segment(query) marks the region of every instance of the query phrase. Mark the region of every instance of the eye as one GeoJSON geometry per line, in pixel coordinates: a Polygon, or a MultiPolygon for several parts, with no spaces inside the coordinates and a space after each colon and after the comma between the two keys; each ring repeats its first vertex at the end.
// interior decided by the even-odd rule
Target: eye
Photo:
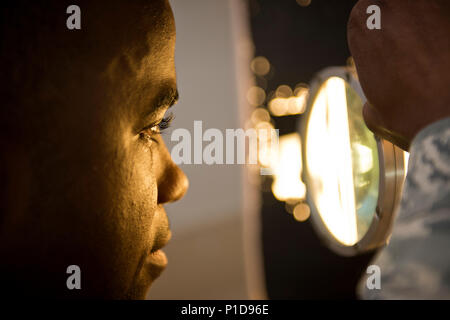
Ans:
{"type": "Polygon", "coordinates": [[[173,113],[170,113],[169,115],[165,117],[155,126],[157,130],[157,133],[160,134],[166,129],[170,127],[172,120],[173,122],[174,117],[173,113]]]}
{"type": "Polygon", "coordinates": [[[174,116],[171,112],[168,116],[164,117],[161,121],[156,124],[153,124],[144,128],[140,133],[140,137],[148,141],[156,141],[153,136],[163,133],[164,130],[170,127],[171,123],[174,118],[174,116]]]}

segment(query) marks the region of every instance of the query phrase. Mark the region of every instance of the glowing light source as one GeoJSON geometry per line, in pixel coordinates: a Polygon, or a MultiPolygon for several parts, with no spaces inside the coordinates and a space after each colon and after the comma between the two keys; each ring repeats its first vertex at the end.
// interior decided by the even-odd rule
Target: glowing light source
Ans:
{"type": "Polygon", "coordinates": [[[269,168],[273,168],[277,161],[277,153],[278,145],[273,142],[274,137],[273,136],[273,131],[274,127],[270,122],[266,121],[260,121],[255,126],[258,136],[258,161],[261,166],[269,168]]]}
{"type": "Polygon", "coordinates": [[[325,225],[332,235],[342,244],[350,246],[358,242],[366,232],[372,220],[375,210],[378,193],[378,156],[376,142],[369,130],[365,127],[361,116],[362,100],[350,91],[344,80],[338,77],[331,77],[320,88],[309,117],[306,141],[307,145],[307,164],[312,187],[308,192],[311,192],[314,202],[325,225]]]}
{"type": "Polygon", "coordinates": [[[298,96],[298,92],[306,89],[307,91],[309,88],[308,84],[304,83],[300,82],[302,83],[299,83],[295,86],[294,91],[294,95],[298,96]]]}
{"type": "Polygon", "coordinates": [[[372,150],[368,147],[359,143],[355,143],[351,146],[354,148],[352,148],[356,154],[355,158],[357,159],[359,167],[359,172],[361,173],[365,173],[369,171],[373,168],[374,164],[372,153],[372,150]]]}
{"type": "Polygon", "coordinates": [[[293,93],[291,88],[286,85],[282,85],[277,88],[275,94],[275,98],[269,101],[268,107],[271,113],[275,116],[284,116],[289,115],[300,114],[304,112],[306,107],[309,91],[307,87],[297,87],[293,93]]]}
{"type": "Polygon", "coordinates": [[[276,89],[275,93],[276,97],[281,98],[288,98],[293,95],[293,92],[291,88],[287,85],[281,85],[276,89]]]}
{"type": "Polygon", "coordinates": [[[272,191],[275,197],[281,201],[294,200],[292,199],[300,200],[305,198],[305,193],[306,191],[305,186],[301,180],[302,161],[301,152],[301,143],[300,136],[296,133],[281,136],[279,142],[279,151],[273,168],[274,176],[274,181],[272,185],[272,191]]]}
{"type": "Polygon", "coordinates": [[[272,99],[269,103],[269,109],[272,114],[276,116],[279,116],[286,115],[288,110],[289,106],[287,102],[287,99],[283,98],[274,98],[276,99],[272,99]]]}
{"type": "Polygon", "coordinates": [[[294,208],[292,213],[294,217],[297,221],[302,222],[306,221],[310,216],[310,207],[305,203],[298,203],[294,208]]]}
{"type": "Polygon", "coordinates": [[[266,109],[262,108],[256,108],[252,113],[250,118],[253,124],[256,125],[260,122],[270,122],[270,115],[268,111],[266,109]]]}
{"type": "MultiPolygon", "coordinates": [[[[312,100],[308,103],[307,114],[300,127],[305,146],[304,174],[313,225],[331,250],[343,256],[353,256],[385,245],[389,239],[396,211],[400,202],[408,156],[396,146],[377,136],[368,129],[362,116],[363,106],[366,100],[353,68],[347,67],[329,67],[320,72],[314,80],[311,94],[312,100]]],[[[296,95],[304,89],[300,85],[293,91],[296,95]]],[[[294,213],[294,209],[291,204],[289,212],[294,213]]]]}
{"type": "Polygon", "coordinates": [[[299,114],[304,112],[306,108],[307,101],[309,96],[309,91],[307,87],[297,87],[294,92],[295,94],[295,99],[294,97],[295,103],[295,108],[290,110],[288,111],[292,114],[299,114]]]}
{"type": "Polygon", "coordinates": [[[253,86],[248,90],[247,95],[247,99],[248,101],[251,105],[256,107],[259,106],[263,104],[266,98],[266,96],[265,92],[262,88],[255,86],[253,86]]]}

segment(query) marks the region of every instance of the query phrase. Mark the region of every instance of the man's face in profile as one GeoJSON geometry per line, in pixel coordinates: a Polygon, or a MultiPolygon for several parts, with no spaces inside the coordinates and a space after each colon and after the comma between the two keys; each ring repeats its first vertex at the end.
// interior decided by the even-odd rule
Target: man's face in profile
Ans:
{"type": "Polygon", "coordinates": [[[40,20],[34,9],[21,8],[12,13],[5,10],[1,16],[8,16],[10,21],[28,19],[26,24],[5,38],[10,50],[3,54],[3,64],[11,66],[2,78],[2,92],[5,99],[1,140],[2,211],[0,217],[0,247],[2,284],[13,294],[65,297],[144,298],[150,285],[167,264],[164,254],[158,250],[169,240],[170,232],[163,204],[180,198],[186,191],[187,181],[183,173],[173,162],[158,132],[167,110],[178,99],[174,63],[175,27],[172,12],[167,1],[136,1],[106,1],[94,4],[80,1],[82,30],[66,30],[65,25],[67,4],[54,1],[40,20]],[[66,268],[77,264],[81,270],[81,290],[68,290],[66,268]],[[25,44],[14,46],[22,39],[27,39],[25,44]]]}

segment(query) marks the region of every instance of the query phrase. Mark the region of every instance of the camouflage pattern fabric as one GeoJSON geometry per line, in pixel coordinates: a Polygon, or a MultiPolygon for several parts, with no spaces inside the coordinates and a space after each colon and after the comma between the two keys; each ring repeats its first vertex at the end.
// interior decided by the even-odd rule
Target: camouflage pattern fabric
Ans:
{"type": "Polygon", "coordinates": [[[365,299],[450,299],[450,118],[446,118],[431,125],[422,130],[415,138],[411,145],[408,172],[405,183],[402,199],[389,244],[382,250],[372,263],[380,267],[381,275],[381,288],[369,290],[366,285],[366,277],[360,283],[360,296],[365,299]]]}

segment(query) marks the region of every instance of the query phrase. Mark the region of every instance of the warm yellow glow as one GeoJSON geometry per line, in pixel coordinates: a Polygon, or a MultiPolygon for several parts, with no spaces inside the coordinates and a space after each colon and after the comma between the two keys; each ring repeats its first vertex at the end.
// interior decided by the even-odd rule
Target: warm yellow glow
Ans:
{"type": "Polygon", "coordinates": [[[291,88],[287,85],[280,85],[276,90],[275,95],[276,97],[281,98],[288,98],[292,96],[293,94],[293,92],[291,88]]]}
{"type": "Polygon", "coordinates": [[[302,161],[301,152],[301,145],[300,136],[296,133],[281,136],[279,140],[279,150],[276,161],[273,167],[274,177],[274,181],[272,185],[272,191],[275,197],[280,201],[284,201],[296,199],[300,200],[305,198],[305,186],[301,180],[302,161]]]}
{"type": "Polygon", "coordinates": [[[278,145],[274,141],[274,129],[273,125],[269,122],[265,121],[261,121],[254,126],[257,132],[258,140],[258,161],[261,166],[270,168],[274,167],[277,160],[277,151],[278,145]]]}
{"type": "Polygon", "coordinates": [[[292,212],[294,217],[297,221],[302,222],[306,221],[310,216],[310,210],[309,206],[305,203],[300,203],[296,205],[292,212]]]}
{"type": "Polygon", "coordinates": [[[276,154],[272,148],[270,142],[266,141],[262,141],[259,145],[258,154],[258,160],[259,164],[263,167],[270,168],[272,168],[274,163],[276,163],[276,154]]]}
{"type": "Polygon", "coordinates": [[[282,116],[300,114],[304,112],[306,108],[306,105],[309,93],[309,90],[307,86],[303,84],[300,84],[295,87],[294,93],[288,85],[282,85],[278,87],[275,93],[275,97],[269,102],[268,107],[271,113],[275,116],[282,116]]]}
{"type": "Polygon", "coordinates": [[[251,105],[256,107],[261,105],[264,103],[266,96],[265,91],[261,88],[257,86],[253,86],[248,90],[247,95],[247,99],[250,104],[251,105]]]}
{"type": "Polygon", "coordinates": [[[269,109],[271,113],[275,116],[284,116],[289,115],[300,114],[304,112],[306,107],[308,93],[307,91],[302,93],[298,96],[295,96],[287,98],[275,98],[270,101],[269,105],[269,109]]]}
{"type": "Polygon", "coordinates": [[[405,177],[408,171],[409,159],[410,153],[405,151],[403,152],[404,156],[404,167],[405,177]]]}
{"type": "Polygon", "coordinates": [[[373,168],[374,160],[372,154],[372,150],[368,147],[364,145],[358,143],[354,143],[353,145],[353,149],[357,154],[359,168],[359,172],[361,173],[365,173],[369,171],[373,168]]]}
{"type": "Polygon", "coordinates": [[[300,91],[302,91],[307,90],[307,92],[309,88],[308,84],[302,82],[300,83],[299,83],[295,86],[293,94],[296,96],[298,96],[300,91]]]}
{"type": "Polygon", "coordinates": [[[311,0],[296,0],[296,1],[300,6],[305,7],[309,6],[311,4],[311,0]]]}
{"type": "Polygon", "coordinates": [[[270,115],[268,111],[266,109],[262,108],[256,108],[252,113],[250,118],[253,124],[256,125],[261,122],[269,122],[270,120],[270,115]]]}
{"type": "Polygon", "coordinates": [[[296,102],[294,102],[294,106],[292,109],[290,105],[289,112],[291,114],[300,114],[304,112],[306,108],[307,100],[309,95],[309,91],[308,88],[297,87],[295,91],[295,97],[291,98],[296,102]]]}
{"type": "MultiPolygon", "coordinates": [[[[352,153],[350,141],[345,81],[337,77],[332,77],[325,82],[318,94],[309,118],[307,137],[307,163],[309,172],[314,188],[314,201],[325,225],[338,241],[346,245],[353,245],[358,241],[352,161],[352,153]],[[329,154],[334,155],[331,160],[329,154]]],[[[364,149],[360,148],[366,156],[364,149]]],[[[363,165],[370,166],[365,164],[363,159],[363,165]]]]}
{"type": "Polygon", "coordinates": [[[252,71],[257,75],[261,76],[265,76],[270,70],[270,64],[268,60],[264,57],[260,56],[259,57],[255,57],[252,61],[250,66],[252,71]]]}
{"type": "Polygon", "coordinates": [[[287,114],[289,107],[289,105],[287,99],[283,98],[274,98],[276,99],[272,99],[269,103],[269,109],[272,114],[276,116],[282,116],[287,114]]]}

